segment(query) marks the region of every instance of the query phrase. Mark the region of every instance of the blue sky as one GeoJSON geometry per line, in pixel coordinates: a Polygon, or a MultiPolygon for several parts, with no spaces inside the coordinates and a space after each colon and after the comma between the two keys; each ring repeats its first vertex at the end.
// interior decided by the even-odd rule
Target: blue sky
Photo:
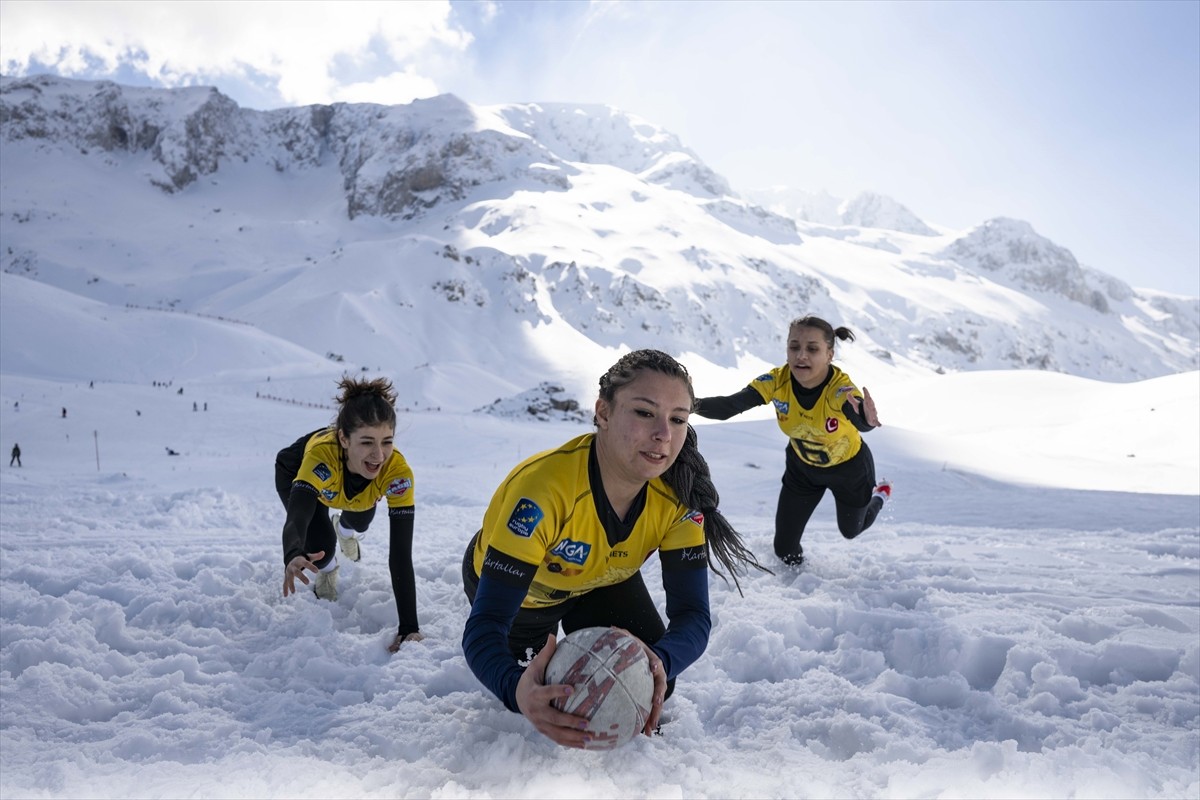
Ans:
{"type": "Polygon", "coordinates": [[[1200,2],[850,2],[486,2],[91,2],[4,0],[0,4],[0,62],[5,75],[43,72],[148,85],[213,84],[244,107],[263,108],[338,101],[398,103],[447,91],[479,104],[562,101],[613,105],[669,129],[740,191],[782,185],[849,198],[863,190],[888,194],[931,223],[964,230],[996,215],[1023,219],[1088,265],[1142,287],[1200,296],[1200,2]]]}

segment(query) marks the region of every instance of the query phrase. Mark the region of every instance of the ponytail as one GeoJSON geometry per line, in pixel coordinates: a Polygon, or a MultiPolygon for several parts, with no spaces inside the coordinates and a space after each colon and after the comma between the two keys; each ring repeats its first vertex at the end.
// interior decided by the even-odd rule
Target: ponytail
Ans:
{"type": "Polygon", "coordinates": [[[719,510],[719,495],[712,481],[709,466],[697,447],[697,436],[693,427],[689,425],[684,445],[674,463],[662,476],[681,502],[690,508],[703,513],[706,548],[710,568],[728,582],[726,575],[714,565],[712,555],[722,564],[732,577],[740,595],[743,595],[737,576],[748,566],[772,574],[771,570],[760,564],[743,542],[740,535],[719,510]]]}

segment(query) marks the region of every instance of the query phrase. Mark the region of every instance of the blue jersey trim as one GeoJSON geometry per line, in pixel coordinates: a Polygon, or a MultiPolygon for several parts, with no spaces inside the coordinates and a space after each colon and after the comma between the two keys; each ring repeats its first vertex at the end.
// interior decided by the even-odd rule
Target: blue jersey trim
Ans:
{"type": "Polygon", "coordinates": [[[516,700],[516,688],[523,671],[513,657],[508,646],[508,635],[515,617],[528,591],[528,585],[518,586],[506,584],[489,576],[486,571],[480,577],[473,604],[464,628],[462,647],[469,666],[478,679],[500,699],[509,710],[520,713],[516,700]]]}
{"type": "Polygon", "coordinates": [[[663,637],[650,646],[662,660],[668,680],[673,679],[699,658],[706,649],[711,629],[711,619],[708,588],[708,569],[703,569],[663,570],[662,577],[666,598],[668,628],[663,637]]]}

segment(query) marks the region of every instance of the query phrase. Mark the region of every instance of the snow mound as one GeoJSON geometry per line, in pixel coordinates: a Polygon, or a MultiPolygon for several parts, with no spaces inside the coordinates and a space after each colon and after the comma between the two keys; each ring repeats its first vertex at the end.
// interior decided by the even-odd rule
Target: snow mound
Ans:
{"type": "Polygon", "coordinates": [[[568,396],[563,386],[550,382],[542,382],[538,386],[517,395],[507,398],[499,398],[489,405],[476,409],[476,413],[480,412],[506,418],[521,418],[530,417],[542,421],[590,422],[591,418],[591,411],[581,407],[577,400],[568,396]]]}

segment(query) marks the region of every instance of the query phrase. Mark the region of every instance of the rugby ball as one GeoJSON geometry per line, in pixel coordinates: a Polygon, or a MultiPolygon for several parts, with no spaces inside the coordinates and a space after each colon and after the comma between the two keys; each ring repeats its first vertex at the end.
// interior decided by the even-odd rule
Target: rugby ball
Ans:
{"type": "Polygon", "coordinates": [[[588,732],[593,736],[586,749],[607,750],[629,742],[642,731],[650,715],[654,685],[649,660],[639,639],[615,628],[592,627],[576,630],[557,642],[555,651],[545,671],[545,684],[567,684],[575,687],[571,696],[554,700],[555,708],[589,719],[588,732]]]}

